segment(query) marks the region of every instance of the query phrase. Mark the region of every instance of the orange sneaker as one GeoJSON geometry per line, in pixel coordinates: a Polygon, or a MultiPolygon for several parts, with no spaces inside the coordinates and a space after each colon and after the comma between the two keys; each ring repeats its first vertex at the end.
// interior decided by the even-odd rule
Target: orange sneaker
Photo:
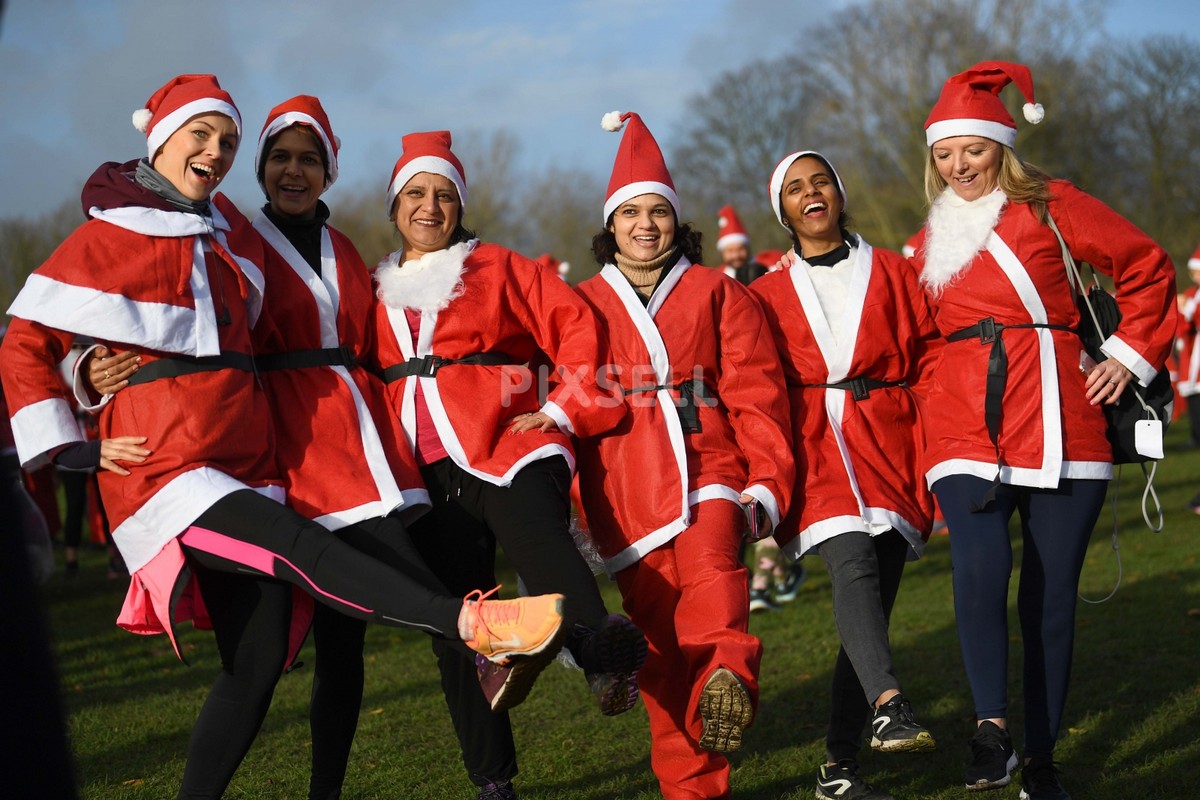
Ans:
{"type": "Polygon", "coordinates": [[[559,594],[540,595],[507,600],[493,600],[487,599],[499,590],[498,586],[486,593],[476,589],[464,598],[467,625],[473,634],[466,642],[467,646],[494,662],[503,663],[514,657],[538,657],[549,663],[563,643],[562,612],[563,596],[559,594]]]}

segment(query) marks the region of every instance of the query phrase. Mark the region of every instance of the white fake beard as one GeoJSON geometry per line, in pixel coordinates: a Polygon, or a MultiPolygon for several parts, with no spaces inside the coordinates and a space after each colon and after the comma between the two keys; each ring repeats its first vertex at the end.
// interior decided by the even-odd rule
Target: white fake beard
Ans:
{"type": "Polygon", "coordinates": [[[963,273],[986,244],[1008,199],[999,189],[974,201],[968,201],[959,197],[950,186],[932,204],[927,224],[928,233],[924,244],[925,264],[919,280],[935,298],[963,273]]]}
{"type": "Polygon", "coordinates": [[[440,312],[464,292],[463,274],[465,270],[465,261],[477,244],[477,240],[471,240],[423,256],[417,260],[401,263],[402,250],[394,251],[380,262],[374,273],[378,298],[387,306],[399,309],[412,309],[422,312],[440,312]]]}

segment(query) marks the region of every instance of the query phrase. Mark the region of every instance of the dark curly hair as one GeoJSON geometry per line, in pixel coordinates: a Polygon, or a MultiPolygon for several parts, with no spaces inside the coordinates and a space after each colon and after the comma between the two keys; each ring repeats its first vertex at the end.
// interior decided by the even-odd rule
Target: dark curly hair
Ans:
{"type": "MultiPolygon", "coordinates": [[[[673,245],[682,250],[684,256],[694,264],[701,264],[703,260],[702,251],[702,235],[700,231],[693,229],[690,223],[686,224],[679,224],[677,219],[673,245]]],[[[595,259],[601,266],[614,262],[614,257],[619,250],[614,233],[606,227],[593,236],[592,243],[592,252],[595,259]]],[[[610,214],[609,223],[613,219],[610,214]]]]}

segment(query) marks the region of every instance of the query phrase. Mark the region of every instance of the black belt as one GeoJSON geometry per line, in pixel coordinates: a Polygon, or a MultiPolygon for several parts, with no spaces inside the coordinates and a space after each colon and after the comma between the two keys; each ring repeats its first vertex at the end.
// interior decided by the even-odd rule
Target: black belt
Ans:
{"type": "Polygon", "coordinates": [[[714,407],[718,401],[716,394],[703,380],[694,379],[675,384],[653,385],[623,389],[624,396],[646,392],[656,392],[660,390],[680,391],[680,398],[675,403],[680,422],[684,433],[700,433],[702,429],[699,417],[697,399],[705,406],[714,407]]]}
{"type": "Polygon", "coordinates": [[[413,357],[404,362],[385,368],[381,376],[384,383],[391,383],[409,376],[432,377],[443,367],[456,364],[496,366],[521,363],[509,355],[498,352],[482,352],[455,359],[450,359],[431,354],[421,357],[413,357]]]}
{"type": "Polygon", "coordinates": [[[234,351],[227,351],[214,356],[198,357],[180,356],[165,358],[160,358],[143,365],[127,379],[130,386],[139,385],[163,378],[175,378],[189,374],[227,369],[234,369],[250,373],[255,373],[255,360],[249,355],[234,351]]]}
{"type": "Polygon", "coordinates": [[[1000,471],[1002,464],[998,443],[1002,413],[1002,403],[1007,381],[1007,355],[1001,334],[1006,329],[1048,329],[1076,333],[1070,326],[1041,323],[1000,324],[990,317],[981,320],[977,323],[949,334],[946,338],[947,342],[956,342],[977,338],[981,345],[991,345],[988,362],[985,395],[985,422],[989,437],[996,450],[997,462],[997,477],[981,502],[970,510],[983,511],[994,498],[1000,483],[1000,471]]]}
{"type": "Polygon", "coordinates": [[[802,388],[810,388],[837,389],[849,391],[855,401],[861,401],[867,399],[873,390],[902,386],[906,385],[904,381],[891,381],[865,377],[855,377],[832,383],[810,384],[789,384],[790,386],[802,388]]]}
{"type": "Polygon", "coordinates": [[[7,476],[11,475],[15,477],[19,475],[21,469],[20,464],[20,460],[16,452],[0,454],[0,474],[7,476]]]}
{"type": "Polygon", "coordinates": [[[297,369],[313,367],[340,366],[353,369],[358,363],[352,350],[346,344],[335,348],[313,349],[261,355],[255,359],[259,371],[273,371],[285,369],[297,369]]]}

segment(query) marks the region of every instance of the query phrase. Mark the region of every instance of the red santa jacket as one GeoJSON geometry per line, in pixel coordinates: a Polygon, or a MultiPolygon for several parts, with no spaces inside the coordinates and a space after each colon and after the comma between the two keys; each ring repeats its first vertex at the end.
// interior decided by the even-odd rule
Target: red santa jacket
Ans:
{"type": "MultiPolygon", "coordinates": [[[[999,438],[1002,483],[1055,488],[1061,478],[1111,478],[1111,452],[1106,439],[1103,411],[1087,401],[1080,367],[1081,343],[1073,331],[1027,328],[1004,331],[1008,375],[999,438]]],[[[1141,385],[1147,385],[1166,360],[1176,327],[1174,271],[1167,253],[1128,220],[1066,181],[1052,180],[1049,209],[1076,261],[1088,263],[1115,280],[1115,297],[1124,318],[1115,334],[1104,343],[1103,352],[1131,370],[1141,385]]],[[[1002,324],[1050,324],[1077,329],[1079,318],[1055,233],[1036,218],[1029,205],[1006,203],[983,248],[941,293],[932,299],[937,326],[945,337],[989,317],[1002,324]]],[[[948,474],[972,474],[990,480],[997,475],[997,456],[984,422],[985,381],[990,348],[977,338],[946,343],[928,386],[925,468],[928,485],[948,474]]],[[[929,253],[920,247],[915,262],[922,270],[929,253]]]]}
{"type": "Polygon", "coordinates": [[[791,406],[792,438],[796,448],[796,479],[790,509],[774,535],[780,546],[797,557],[829,538],[850,530],[876,534],[893,528],[902,533],[919,555],[932,524],[932,501],[918,466],[923,437],[916,400],[906,384],[871,390],[868,396],[857,401],[847,389],[816,387],[861,377],[896,383],[914,383],[923,366],[935,358],[941,340],[910,262],[895,252],[874,249],[860,238],[856,247],[843,318],[831,321],[823,310],[809,273],[810,268],[802,260],[791,268],[762,277],[749,287],[761,302],[781,358],[791,406]]]}
{"type": "MultiPolygon", "coordinates": [[[[79,228],[31,275],[9,311],[15,318],[3,343],[3,378],[21,462],[82,438],[56,367],[77,335],[86,335],[117,350],[137,349],[146,365],[163,355],[210,356],[225,352],[251,354],[250,327],[260,308],[262,276],[255,262],[261,262],[261,241],[233,205],[217,195],[210,220],[193,214],[115,201],[110,207],[90,206],[91,219],[79,228]]],[[[282,500],[273,454],[273,437],[266,401],[251,372],[223,369],[129,386],[104,406],[99,419],[101,437],[144,435],[152,454],[126,478],[104,470],[99,477],[102,497],[113,528],[112,535],[131,571],[137,571],[219,497],[252,486],[282,500]]],[[[114,165],[109,175],[93,177],[92,191],[128,193],[133,185],[114,165]]]]}
{"type": "Polygon", "coordinates": [[[678,535],[690,525],[690,507],[705,500],[721,498],[736,502],[743,492],[757,498],[777,525],[791,498],[794,473],[787,401],[778,354],[760,306],[747,289],[719,271],[692,265],[683,257],[658,285],[646,307],[621,272],[611,264],[577,288],[607,329],[612,351],[612,377],[623,390],[635,390],[626,398],[631,413],[606,436],[579,440],[581,494],[588,523],[610,573],[615,573],[678,535]],[[685,434],[676,405],[681,393],[673,387],[694,380],[702,381],[710,400],[697,399],[700,432],[685,434]]]}
{"type": "MultiPolygon", "coordinates": [[[[361,366],[334,365],[262,370],[276,425],[276,457],[287,490],[288,504],[300,513],[333,530],[366,519],[382,516],[402,506],[406,512],[428,506],[429,499],[410,449],[397,444],[403,439],[394,415],[389,412],[380,380],[361,366]]],[[[258,355],[343,348],[360,364],[371,360],[373,333],[368,321],[373,298],[370,275],[350,240],[334,229],[324,226],[321,238],[321,274],[317,274],[265,214],[252,223],[268,244],[264,269],[268,290],[264,298],[263,321],[255,328],[258,355]]]]}
{"type": "MultiPolygon", "coordinates": [[[[429,355],[453,360],[481,353],[504,354],[510,363],[498,365],[456,364],[443,367],[433,376],[410,376],[387,384],[390,409],[399,416],[410,450],[416,437],[415,387],[418,380],[440,440],[454,462],[472,475],[505,487],[526,463],[561,454],[573,469],[575,461],[570,435],[592,436],[611,428],[625,414],[624,403],[601,390],[596,377],[605,353],[594,314],[557,275],[526,258],[497,245],[470,243],[457,245],[423,259],[449,260],[433,268],[462,268],[462,292],[440,311],[422,311],[418,338],[414,343],[402,303],[392,307],[377,299],[372,308],[378,370],[429,355]],[[518,414],[540,410],[554,418],[561,430],[551,433],[531,432],[507,436],[509,421],[518,414]],[[539,376],[527,365],[543,352],[555,366],[547,402],[539,402],[539,376]]],[[[409,265],[383,264],[378,269],[409,269],[409,265]]]]}

